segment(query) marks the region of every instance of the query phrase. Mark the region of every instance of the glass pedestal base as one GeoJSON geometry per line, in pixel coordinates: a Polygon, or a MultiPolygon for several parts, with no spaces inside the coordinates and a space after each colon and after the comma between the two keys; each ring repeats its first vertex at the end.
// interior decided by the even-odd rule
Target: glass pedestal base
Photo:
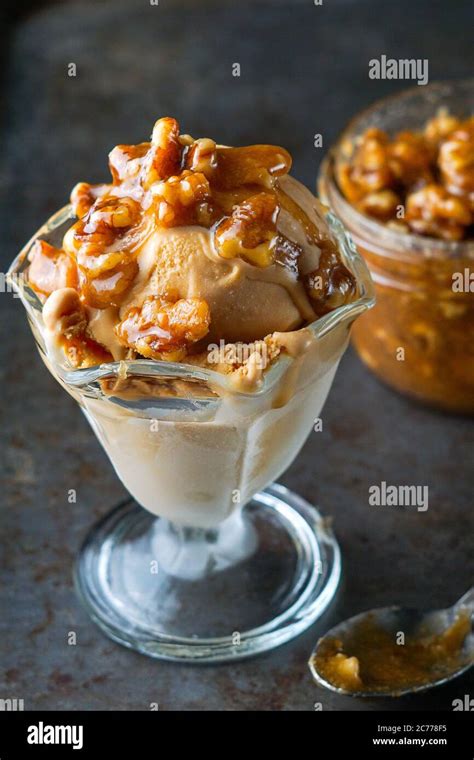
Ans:
{"type": "Polygon", "coordinates": [[[92,529],[81,550],[75,569],[76,588],[89,614],[105,633],[114,640],[149,656],[167,660],[209,663],[239,659],[272,649],[297,636],[321,615],[335,595],[341,572],[340,551],[334,536],[317,511],[304,500],[284,487],[274,484],[256,496],[215,530],[179,528],[147,512],[131,500],[117,507],[92,529]]]}

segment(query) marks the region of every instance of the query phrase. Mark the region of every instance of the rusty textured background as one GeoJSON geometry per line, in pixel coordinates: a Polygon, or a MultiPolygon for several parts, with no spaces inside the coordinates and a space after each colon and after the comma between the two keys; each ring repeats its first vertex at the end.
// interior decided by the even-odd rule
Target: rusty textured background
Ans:
{"type": "MultiPolygon", "coordinates": [[[[393,604],[447,606],[473,582],[473,420],[442,415],[415,405],[380,385],[349,351],[344,359],[323,414],[324,432],[313,435],[282,481],[332,515],[345,558],[345,582],[331,615],[295,641],[266,656],[233,665],[200,668],[154,662],[109,642],[94,626],[78,604],[71,585],[71,562],[88,527],[126,495],[78,408],[47,373],[36,354],[20,304],[7,294],[0,297],[1,317],[2,558],[0,640],[2,650],[1,697],[24,698],[26,709],[98,709],[143,710],[156,701],[163,710],[311,710],[317,701],[327,710],[416,709],[431,707],[450,710],[452,699],[473,691],[469,675],[451,687],[419,698],[392,703],[358,702],[321,691],[312,683],[306,662],[317,635],[331,622],[370,606],[393,604]],[[367,488],[381,481],[429,485],[429,512],[367,506],[367,488]],[[77,505],[66,501],[69,488],[77,488],[77,505]],[[77,632],[77,646],[67,646],[68,631],[77,632]]],[[[105,155],[114,144],[145,139],[157,115],[178,115],[184,130],[196,136],[209,134],[228,144],[262,141],[281,143],[293,151],[295,175],[313,188],[321,152],[313,147],[313,134],[322,132],[326,148],[352,114],[381,95],[401,89],[404,83],[368,80],[367,59],[381,55],[429,58],[431,80],[472,74],[472,39],[462,31],[473,27],[471,3],[327,0],[319,7],[303,0],[252,3],[166,2],[115,2],[66,2],[20,18],[13,33],[5,79],[1,185],[2,269],[45,218],[65,201],[72,185],[79,180],[99,181],[107,176],[105,155]],[[231,63],[241,63],[241,79],[231,77],[231,63]],[[77,64],[77,78],[66,76],[69,62],[77,64]]]]}

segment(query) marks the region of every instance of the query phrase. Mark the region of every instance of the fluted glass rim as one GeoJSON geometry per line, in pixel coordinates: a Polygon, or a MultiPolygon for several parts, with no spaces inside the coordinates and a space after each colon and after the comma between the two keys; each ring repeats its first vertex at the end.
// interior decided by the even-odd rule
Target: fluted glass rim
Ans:
{"type": "MultiPolygon", "coordinates": [[[[102,379],[130,377],[149,377],[174,378],[205,382],[209,386],[237,396],[255,396],[266,392],[275,384],[293,360],[287,355],[281,355],[265,373],[260,387],[252,392],[239,390],[231,385],[228,376],[216,371],[180,362],[169,362],[160,360],[138,359],[109,362],[87,368],[70,368],[54,359],[47,349],[41,328],[42,303],[35,292],[21,275],[28,265],[28,255],[36,240],[44,239],[64,225],[76,219],[70,203],[53,214],[34,234],[14,259],[7,273],[7,280],[21,301],[30,320],[39,328],[38,333],[41,340],[40,348],[47,357],[59,379],[65,384],[78,391],[102,379]]],[[[373,283],[366,264],[340,220],[328,209],[326,216],[328,224],[337,241],[344,262],[355,278],[359,296],[355,301],[341,306],[300,329],[310,330],[316,340],[320,340],[343,321],[352,320],[374,305],[375,299],[373,283]]]]}

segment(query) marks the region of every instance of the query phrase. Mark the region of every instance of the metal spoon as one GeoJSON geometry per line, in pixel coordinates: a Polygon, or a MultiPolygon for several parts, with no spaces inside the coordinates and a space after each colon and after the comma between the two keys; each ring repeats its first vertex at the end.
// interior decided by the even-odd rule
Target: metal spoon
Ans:
{"type": "Polygon", "coordinates": [[[446,683],[466,672],[474,663],[474,634],[472,628],[474,612],[474,586],[449,609],[424,612],[414,609],[393,606],[367,611],[338,624],[319,639],[309,661],[309,666],[316,683],[334,692],[355,697],[397,697],[421,692],[446,683]],[[463,643],[458,662],[454,662],[452,671],[437,677],[432,681],[403,688],[387,688],[383,690],[367,689],[355,691],[336,686],[327,681],[317,670],[315,658],[322,643],[331,638],[339,639],[344,645],[356,625],[368,620],[394,636],[402,630],[407,637],[415,635],[422,629],[422,637],[440,634],[452,625],[459,613],[465,611],[471,617],[471,630],[463,643]]]}

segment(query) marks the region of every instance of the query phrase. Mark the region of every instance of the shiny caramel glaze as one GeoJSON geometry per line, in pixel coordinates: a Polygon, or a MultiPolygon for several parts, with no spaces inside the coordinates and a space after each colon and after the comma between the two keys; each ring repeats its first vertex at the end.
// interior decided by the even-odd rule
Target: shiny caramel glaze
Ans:
{"type": "MultiPolygon", "coordinates": [[[[76,290],[87,317],[87,310],[115,310],[118,315],[137,279],[139,271],[138,254],[156,230],[194,226],[209,229],[216,255],[224,260],[239,260],[256,270],[283,269],[302,285],[311,306],[306,308],[307,320],[323,314],[350,299],[355,291],[354,279],[341,261],[335,244],[279,186],[279,180],[290,171],[291,158],[286,150],[278,146],[261,145],[233,148],[219,146],[209,138],[194,139],[180,133],[177,120],[163,117],[156,122],[150,141],[134,145],[118,145],[108,154],[112,183],[93,185],[81,182],[72,191],[71,204],[78,219],[65,235],[62,249],[55,249],[40,240],[30,254],[29,283],[43,300],[64,287],[76,290]],[[282,209],[292,215],[304,230],[308,243],[319,246],[322,252],[317,269],[303,273],[298,269],[303,247],[279,231],[278,220],[282,209]]],[[[200,347],[211,326],[213,314],[203,298],[181,298],[179,294],[159,288],[139,306],[124,307],[114,327],[116,337],[122,346],[136,355],[181,362],[196,343],[200,347]]],[[[89,334],[86,326],[81,332],[61,338],[70,361],[77,366],[88,366],[100,357],[102,348],[89,334]],[[76,345],[83,340],[83,351],[76,345]]]]}

